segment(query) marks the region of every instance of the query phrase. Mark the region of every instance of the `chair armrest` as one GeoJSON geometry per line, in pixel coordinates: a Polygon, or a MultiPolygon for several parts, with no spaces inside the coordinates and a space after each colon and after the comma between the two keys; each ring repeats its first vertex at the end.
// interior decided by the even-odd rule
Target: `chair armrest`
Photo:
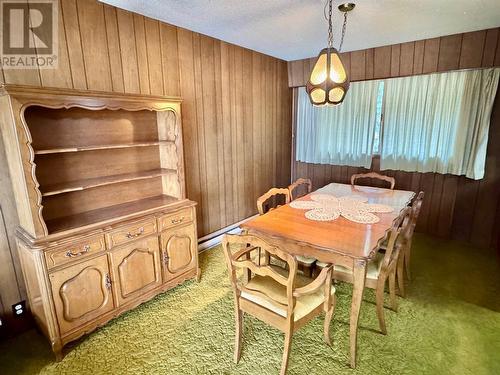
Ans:
{"type": "Polygon", "coordinates": [[[256,250],[260,249],[256,246],[248,246],[236,252],[232,255],[232,259],[235,260],[237,260],[243,256],[243,255],[248,254],[255,250],[256,250]]]}
{"type": "Polygon", "coordinates": [[[327,277],[331,277],[331,271],[334,265],[328,265],[327,267],[323,268],[319,275],[310,283],[305,286],[295,289],[293,293],[293,297],[299,297],[308,294],[313,293],[319,289],[319,288],[323,287],[327,277]]]}

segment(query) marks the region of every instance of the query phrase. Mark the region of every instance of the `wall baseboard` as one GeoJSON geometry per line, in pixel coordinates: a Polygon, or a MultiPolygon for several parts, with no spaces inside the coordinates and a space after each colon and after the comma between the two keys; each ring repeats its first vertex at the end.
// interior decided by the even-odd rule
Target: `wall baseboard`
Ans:
{"type": "Polygon", "coordinates": [[[222,239],[223,235],[227,233],[233,234],[237,234],[241,232],[241,230],[239,227],[241,224],[254,218],[258,216],[258,214],[242,220],[236,223],[221,229],[217,231],[202,237],[198,241],[198,250],[200,253],[206,250],[216,246],[220,244],[222,239]]]}

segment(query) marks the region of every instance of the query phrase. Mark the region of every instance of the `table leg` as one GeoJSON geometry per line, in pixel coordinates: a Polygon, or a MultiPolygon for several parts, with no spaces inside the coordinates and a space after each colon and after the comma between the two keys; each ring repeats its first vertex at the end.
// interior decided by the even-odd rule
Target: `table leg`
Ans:
{"type": "Polygon", "coordinates": [[[355,369],[356,363],[357,335],[359,316],[364,288],[366,275],[366,261],[362,260],[354,260],[353,279],[353,286],[350,321],[350,367],[355,369]]]}

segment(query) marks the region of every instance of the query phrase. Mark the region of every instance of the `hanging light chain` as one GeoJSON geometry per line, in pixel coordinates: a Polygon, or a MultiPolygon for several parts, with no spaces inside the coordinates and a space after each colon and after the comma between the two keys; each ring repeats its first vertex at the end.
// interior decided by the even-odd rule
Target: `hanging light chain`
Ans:
{"type": "Polygon", "coordinates": [[[339,52],[341,52],[344,40],[345,32],[346,32],[347,18],[347,13],[349,12],[344,12],[344,20],[343,24],[342,29],[341,39],[339,47],[339,52]]]}
{"type": "Polygon", "coordinates": [[[332,0],[329,0],[329,7],[328,20],[329,24],[328,33],[328,47],[331,48],[333,47],[333,36],[332,17],[332,0]]]}

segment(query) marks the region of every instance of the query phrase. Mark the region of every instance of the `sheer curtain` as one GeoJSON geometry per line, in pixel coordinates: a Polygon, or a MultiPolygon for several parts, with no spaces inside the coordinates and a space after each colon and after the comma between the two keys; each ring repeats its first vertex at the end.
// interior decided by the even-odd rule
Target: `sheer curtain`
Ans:
{"type": "Polygon", "coordinates": [[[377,94],[380,81],[365,81],[352,83],[345,99],[341,105],[333,107],[312,107],[304,87],[299,88],[297,115],[296,156],[297,161],[312,163],[357,166],[370,168],[376,118],[377,94]]]}
{"type": "Polygon", "coordinates": [[[500,75],[500,68],[452,72],[393,79],[385,81],[384,118],[381,151],[381,169],[388,169],[410,171],[448,173],[465,176],[474,179],[480,179],[484,177],[485,162],[490,118],[500,75]]]}

